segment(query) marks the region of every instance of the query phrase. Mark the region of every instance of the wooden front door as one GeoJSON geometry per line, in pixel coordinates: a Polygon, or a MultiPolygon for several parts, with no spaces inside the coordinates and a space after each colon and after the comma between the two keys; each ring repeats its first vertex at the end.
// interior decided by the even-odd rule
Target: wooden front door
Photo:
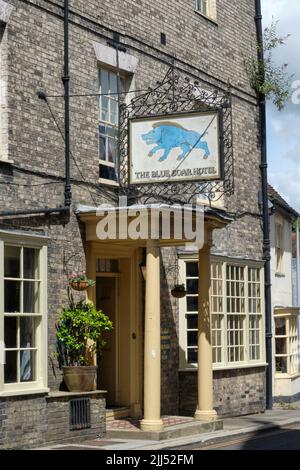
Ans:
{"type": "Polygon", "coordinates": [[[107,343],[102,351],[101,355],[97,357],[98,363],[98,389],[105,390],[107,391],[106,400],[108,406],[118,404],[118,351],[119,347],[118,328],[118,312],[117,287],[118,279],[114,277],[97,277],[96,286],[96,303],[97,309],[101,309],[109,318],[113,323],[113,330],[106,332],[103,336],[103,338],[107,343]]]}

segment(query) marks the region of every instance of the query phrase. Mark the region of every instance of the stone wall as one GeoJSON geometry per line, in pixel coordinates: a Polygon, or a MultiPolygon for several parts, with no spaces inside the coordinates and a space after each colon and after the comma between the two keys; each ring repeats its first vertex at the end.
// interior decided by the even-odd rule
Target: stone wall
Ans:
{"type": "Polygon", "coordinates": [[[80,394],[80,397],[84,396],[88,396],[90,400],[91,422],[91,427],[87,429],[77,430],[70,430],[69,418],[69,400],[79,395],[69,393],[53,394],[48,396],[42,395],[29,395],[20,397],[0,398],[0,448],[12,448],[16,449],[27,448],[35,448],[40,447],[47,443],[54,443],[78,441],[78,439],[95,438],[104,434],[106,429],[105,420],[105,400],[102,393],[92,392],[89,394],[80,394]]]}
{"type": "MultiPolygon", "coordinates": [[[[254,367],[256,368],[232,369],[214,371],[213,377],[214,397],[214,402],[213,406],[221,417],[244,415],[263,412],[265,411],[265,367],[254,367]]],[[[193,415],[197,406],[197,372],[193,371],[187,372],[179,372],[179,413],[182,415],[193,415]]]]}

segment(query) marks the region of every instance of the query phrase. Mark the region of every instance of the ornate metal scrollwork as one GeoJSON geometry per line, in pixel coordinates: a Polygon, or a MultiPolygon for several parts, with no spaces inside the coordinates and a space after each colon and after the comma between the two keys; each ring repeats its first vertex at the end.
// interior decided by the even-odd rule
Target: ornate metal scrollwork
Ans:
{"type": "Polygon", "coordinates": [[[120,178],[118,191],[120,195],[125,195],[130,199],[140,202],[189,203],[198,196],[202,195],[211,200],[218,200],[225,194],[233,194],[234,185],[232,132],[231,91],[223,91],[201,84],[200,80],[194,80],[171,66],[163,80],[150,87],[147,92],[133,98],[129,104],[122,103],[120,107],[120,146],[119,169],[120,178]],[[130,185],[129,180],[128,124],[130,119],[141,117],[148,117],[160,115],[169,115],[194,111],[207,111],[216,109],[222,110],[223,122],[223,180],[209,181],[166,182],[136,185],[130,185]]]}

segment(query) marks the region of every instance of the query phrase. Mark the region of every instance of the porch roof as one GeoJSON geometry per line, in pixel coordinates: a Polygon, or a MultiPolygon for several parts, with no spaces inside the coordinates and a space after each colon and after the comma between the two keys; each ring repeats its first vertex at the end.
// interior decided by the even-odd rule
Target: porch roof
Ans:
{"type": "MultiPolygon", "coordinates": [[[[137,212],[147,211],[150,217],[151,211],[157,212],[162,211],[170,211],[170,216],[171,223],[173,223],[175,213],[182,213],[183,206],[187,213],[191,213],[194,220],[198,212],[204,213],[204,221],[205,239],[208,233],[215,229],[221,229],[228,225],[233,219],[222,209],[206,206],[202,206],[192,205],[186,206],[162,204],[138,204],[127,206],[117,206],[103,205],[98,207],[83,205],[78,205],[74,212],[80,220],[86,224],[86,237],[87,241],[99,241],[108,243],[123,242],[143,246],[146,244],[146,240],[131,240],[122,238],[113,240],[110,239],[104,240],[97,238],[96,231],[96,224],[109,213],[116,213],[117,220],[120,213],[127,213],[129,222],[135,217],[134,213],[137,212]]],[[[160,245],[165,246],[175,245],[179,246],[187,241],[192,242],[192,240],[187,240],[183,237],[179,240],[177,239],[167,240],[160,236],[160,245]]],[[[170,230],[173,234],[173,225],[170,230]]]]}

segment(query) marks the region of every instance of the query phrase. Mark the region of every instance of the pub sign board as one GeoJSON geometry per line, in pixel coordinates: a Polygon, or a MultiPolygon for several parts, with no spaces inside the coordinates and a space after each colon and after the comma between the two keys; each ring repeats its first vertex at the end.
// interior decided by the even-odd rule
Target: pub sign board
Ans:
{"type": "Polygon", "coordinates": [[[174,182],[218,180],[222,178],[222,162],[223,146],[222,137],[223,133],[222,112],[216,109],[216,111],[184,113],[153,117],[146,117],[131,119],[129,123],[129,151],[130,173],[130,184],[170,183],[174,182]]]}

